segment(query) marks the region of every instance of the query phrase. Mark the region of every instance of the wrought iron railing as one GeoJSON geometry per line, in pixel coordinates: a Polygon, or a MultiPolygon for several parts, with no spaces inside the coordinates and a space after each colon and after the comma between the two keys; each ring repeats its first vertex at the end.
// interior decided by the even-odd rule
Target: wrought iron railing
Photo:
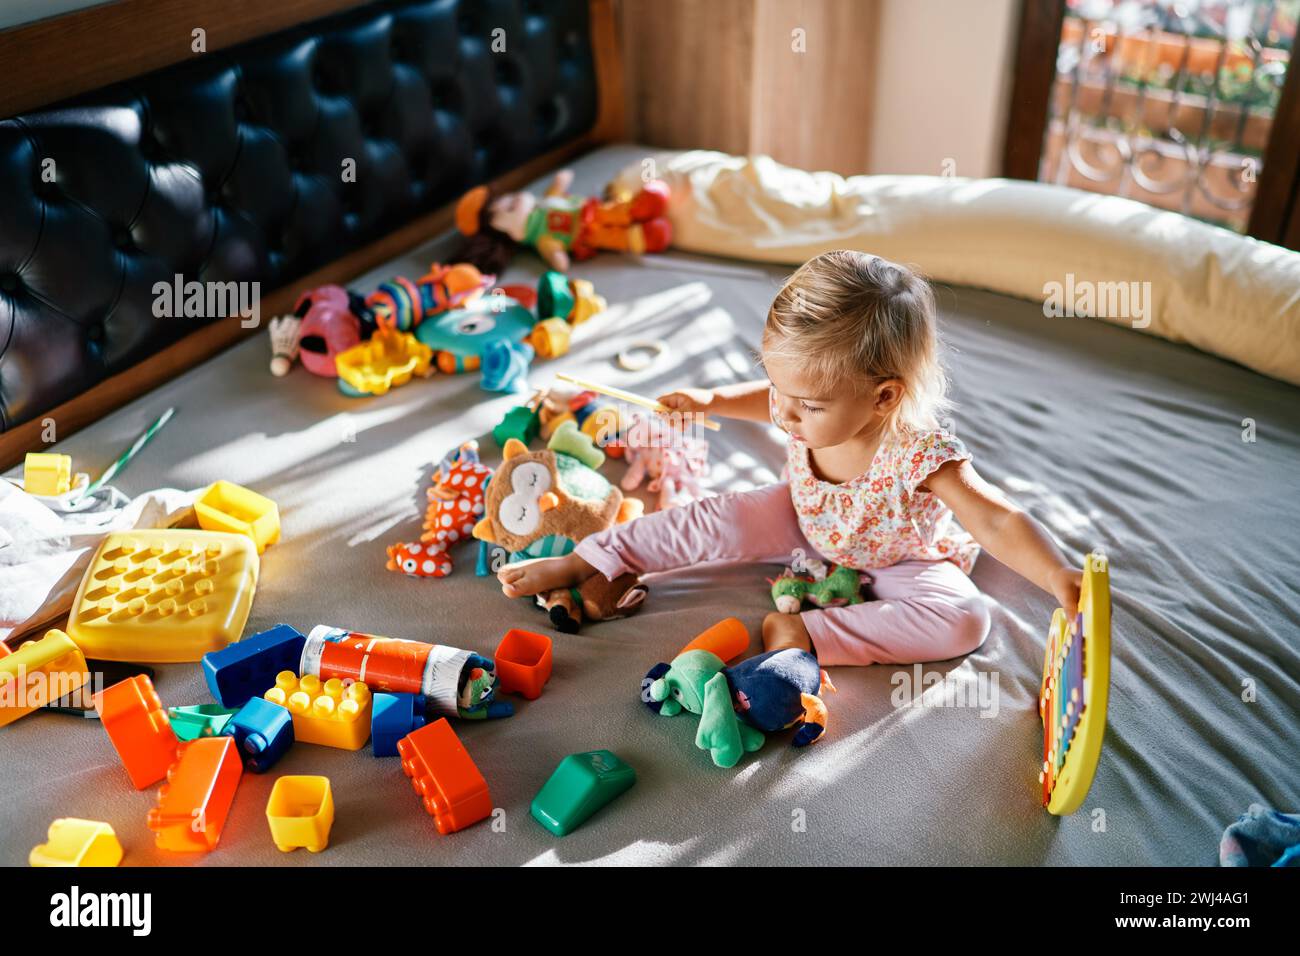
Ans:
{"type": "Polygon", "coordinates": [[[1263,157],[1295,39],[1300,0],[1067,0],[1038,179],[1138,199],[1243,232],[1246,228],[1263,157]]]}

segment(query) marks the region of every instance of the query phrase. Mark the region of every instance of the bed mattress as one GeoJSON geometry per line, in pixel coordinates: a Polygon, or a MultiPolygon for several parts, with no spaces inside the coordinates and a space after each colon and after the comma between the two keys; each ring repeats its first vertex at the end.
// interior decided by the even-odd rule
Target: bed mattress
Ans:
{"type": "MultiPolygon", "coordinates": [[[[126,848],[126,864],[276,865],[637,864],[1215,864],[1220,832],[1254,801],[1293,813],[1300,808],[1300,509],[1293,494],[1300,469],[1300,390],[1184,346],[1085,318],[1047,318],[1039,305],[978,291],[941,287],[937,295],[959,404],[952,423],[984,475],[1033,512],[1074,556],[1098,547],[1108,555],[1115,608],[1108,732],[1093,787],[1079,813],[1056,819],[1038,805],[1041,732],[1036,702],[1052,600],[985,554],[973,569],[994,621],[985,645],[965,658],[922,665],[835,669],[827,737],[800,751],[780,735],[732,770],[717,769],[694,745],[695,719],[657,717],[638,699],[641,676],[719,618],[739,616],[756,640],[775,566],[712,564],[649,577],[650,597],[640,614],[564,636],[546,628],[544,615],[473,574],[474,546],[459,546],[456,572],[445,580],[415,579],[385,570],[385,545],[418,537],[431,464],[464,439],[478,438],[490,464],[500,459],[489,431],[518,399],[483,392],[475,374],[415,381],[378,398],[355,400],[301,369],[274,380],[264,336],[238,345],[61,443],[79,470],[98,472],[168,405],[178,414],[115,484],[132,494],[159,487],[196,488],[221,477],[255,489],[279,503],[284,537],[266,551],[248,633],[286,621],[304,632],[319,623],[491,652],[509,627],[541,630],[555,639],[554,674],[543,695],[503,721],[457,723],[455,728],[488,782],[500,822],[441,837],[394,759],[299,744],[268,775],[245,774],[218,849],[199,858],[158,851],[144,822],[156,790],[134,791],[98,723],[52,712],[33,715],[0,732],[0,864],[21,865],[56,816],[109,821],[126,848]],[[564,755],[607,747],[637,770],[636,786],[573,834],[558,839],[529,818],[529,803],[564,755]],[[328,851],[281,854],[271,842],[263,809],[280,774],[324,774],[332,780],[337,815],[328,851]],[[897,706],[919,676],[941,682],[919,706],[897,706]],[[975,707],[971,685],[997,690],[975,707]]],[[[716,385],[756,376],[754,357],[766,309],[787,269],[676,253],[639,259],[606,254],[575,267],[612,305],[578,332],[569,355],[532,366],[536,385],[562,370],[650,394],[683,384],[716,385]],[[644,337],[667,341],[668,356],[642,373],[619,372],[611,357],[644,337]]],[[[729,422],[710,440],[715,491],[745,489],[776,481],[785,456],[782,435],[770,426],[729,422]]],[[[167,706],[209,702],[198,665],[159,665],[156,687],[167,706]]],[[[577,188],[593,192],[643,150],[621,145],[577,161],[577,188]]],[[[416,276],[451,250],[445,236],[356,281],[364,292],[394,273],[416,276]]],[[[541,263],[521,253],[504,281],[532,281],[541,263]]]]}

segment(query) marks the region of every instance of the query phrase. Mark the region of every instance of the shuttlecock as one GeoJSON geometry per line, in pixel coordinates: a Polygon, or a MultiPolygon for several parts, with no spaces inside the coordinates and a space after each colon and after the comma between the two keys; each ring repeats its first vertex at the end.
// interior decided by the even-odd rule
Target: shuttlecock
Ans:
{"type": "Polygon", "coordinates": [[[270,319],[269,330],[273,355],[270,366],[271,373],[278,377],[286,376],[299,353],[299,334],[301,319],[291,314],[270,319]]]}

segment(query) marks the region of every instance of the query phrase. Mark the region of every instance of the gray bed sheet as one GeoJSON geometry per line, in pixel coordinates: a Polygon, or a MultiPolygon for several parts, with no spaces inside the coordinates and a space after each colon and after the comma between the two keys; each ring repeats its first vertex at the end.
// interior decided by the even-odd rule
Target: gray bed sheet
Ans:
{"type": "MultiPolygon", "coordinates": [[[[1105,750],[1084,808],[1065,819],[1039,808],[1036,779],[1042,741],[1035,703],[1052,600],[986,555],[973,572],[992,609],[993,631],[978,653],[924,666],[956,690],[996,680],[996,710],[954,706],[895,707],[890,697],[906,667],[836,668],[829,735],[801,752],[780,736],[732,770],[717,769],[693,744],[694,718],[654,716],[637,698],[641,675],[714,621],[736,615],[757,635],[774,566],[709,565],[654,576],[643,613],[566,637],[543,628],[544,616],[473,574],[474,547],[461,546],[452,578],[420,581],[384,570],[386,543],[417,538],[431,463],[463,439],[479,437],[489,461],[498,453],[488,431],[517,399],[484,393],[473,374],[414,382],[383,397],[353,401],[299,367],[284,381],[271,378],[263,336],[233,348],[58,445],[94,474],[169,404],[179,414],[117,482],[128,493],[230,479],[270,495],[282,510],[283,540],[266,552],[248,634],[286,621],[305,631],[319,622],[491,652],[508,627],[539,629],[555,637],[555,673],[544,694],[508,720],[456,725],[503,813],[497,823],[441,837],[394,759],[298,744],[268,775],[245,774],[218,849],[198,858],[158,852],[143,821],[157,789],[133,791],[98,723],[45,712],[0,731],[0,863],[19,866],[56,816],[109,821],[126,847],[125,864],[281,865],[404,864],[1215,864],[1221,830],[1252,802],[1300,811],[1300,588],[1296,477],[1300,472],[1300,391],[1206,354],[1097,321],[1045,318],[1038,306],[980,291],[942,288],[938,295],[959,405],[954,423],[983,473],[1033,512],[1075,556],[1098,546],[1109,555],[1115,602],[1113,680],[1105,750]],[[636,787],[572,835],[558,840],[528,817],[529,803],[564,754],[609,747],[638,771],[636,787]],[[333,782],[338,817],[326,852],[281,854],[271,843],[263,808],[279,774],[326,774],[333,782]],[[1243,441],[1244,420],[1255,423],[1255,441],[1243,441]]],[[[716,385],[755,376],[753,356],[767,307],[786,270],[674,253],[641,259],[606,254],[576,267],[612,305],[577,334],[569,356],[533,365],[534,383],[566,370],[651,394],[682,384],[716,385]],[[628,342],[652,336],[670,343],[669,358],[641,374],[617,371],[611,357],[628,342]]],[[[777,480],[785,448],[773,428],[730,422],[711,441],[717,491],[744,489],[777,480]]],[[[168,706],[208,701],[198,665],[159,666],[158,691],[168,706]]],[[[642,149],[609,147],[576,162],[578,188],[593,191],[642,149]]],[[[363,290],[395,272],[413,276],[449,250],[444,238],[358,280],[363,290]]],[[[520,254],[506,279],[530,281],[540,269],[534,257],[520,254]]]]}

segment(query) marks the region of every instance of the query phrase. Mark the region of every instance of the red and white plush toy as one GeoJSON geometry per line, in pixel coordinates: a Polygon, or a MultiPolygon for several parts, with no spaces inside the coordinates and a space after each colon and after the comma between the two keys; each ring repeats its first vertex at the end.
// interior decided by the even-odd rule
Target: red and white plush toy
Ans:
{"type": "Polygon", "coordinates": [[[389,546],[387,568],[417,577],[446,577],[453,571],[449,548],[458,541],[471,538],[474,526],[485,512],[485,488],[493,470],[479,461],[477,442],[472,440],[463,444],[440,463],[433,475],[433,485],[426,493],[429,502],[423,526],[425,530],[419,542],[401,543],[389,546]]]}

